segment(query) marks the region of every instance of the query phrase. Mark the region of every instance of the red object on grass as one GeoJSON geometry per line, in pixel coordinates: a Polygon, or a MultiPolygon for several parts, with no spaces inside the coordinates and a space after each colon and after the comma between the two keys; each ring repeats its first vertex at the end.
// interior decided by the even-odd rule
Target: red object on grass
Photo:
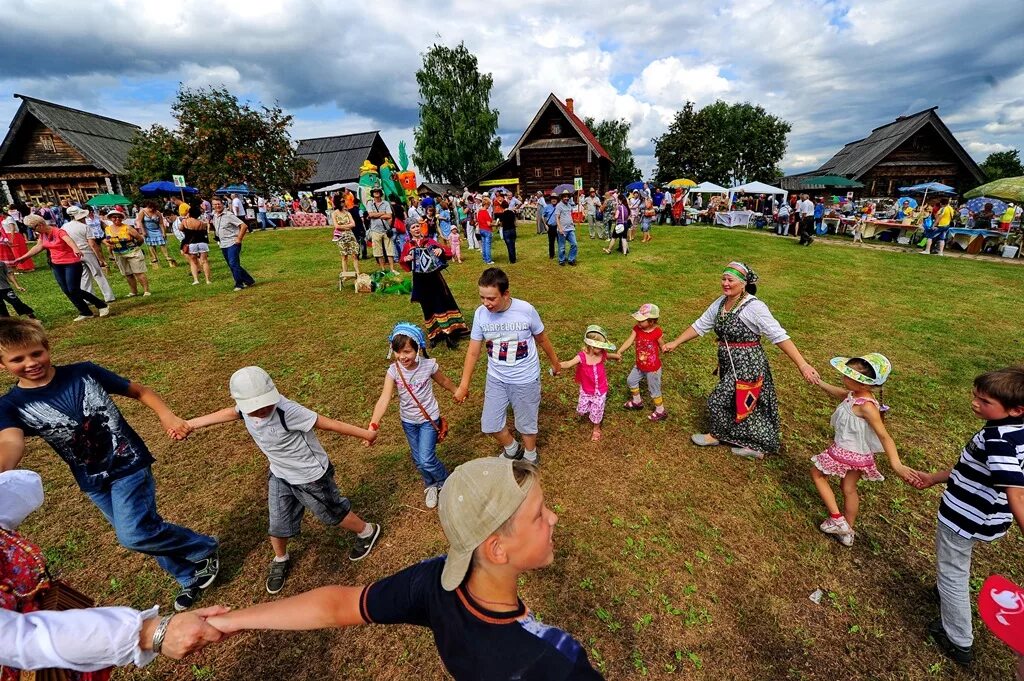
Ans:
{"type": "Polygon", "coordinates": [[[1001,575],[992,575],[983,584],[979,594],[978,605],[979,615],[992,632],[1018,654],[1024,655],[1024,590],[1001,575]]]}

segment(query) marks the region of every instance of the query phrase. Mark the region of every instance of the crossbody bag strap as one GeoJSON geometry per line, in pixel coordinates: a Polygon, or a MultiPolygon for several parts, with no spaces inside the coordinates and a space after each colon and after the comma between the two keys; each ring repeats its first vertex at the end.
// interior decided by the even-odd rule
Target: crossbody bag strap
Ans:
{"type": "Polygon", "coordinates": [[[411,389],[397,361],[394,365],[399,376],[405,388],[423,415],[436,431],[440,434],[440,429],[417,398],[411,389]]]}
{"type": "MultiPolygon", "coordinates": [[[[734,378],[734,380],[738,382],[738,375],[736,371],[727,337],[723,336],[722,341],[727,349],[727,353],[734,378]]],[[[750,302],[751,298],[745,298],[734,310],[726,312],[726,314],[736,315],[750,302]]],[[[719,309],[719,315],[721,315],[725,302],[723,299],[719,309]]]]}

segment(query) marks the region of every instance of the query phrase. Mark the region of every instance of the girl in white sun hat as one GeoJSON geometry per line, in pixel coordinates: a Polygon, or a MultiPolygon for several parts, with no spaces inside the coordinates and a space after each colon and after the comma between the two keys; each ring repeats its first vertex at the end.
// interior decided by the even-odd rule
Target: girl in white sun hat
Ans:
{"type": "Polygon", "coordinates": [[[610,342],[604,329],[597,325],[589,325],[584,336],[584,347],[573,359],[560,362],[560,368],[565,369],[575,367],[575,380],[580,386],[577,410],[578,415],[587,415],[593,426],[591,441],[598,442],[601,438],[601,428],[608,392],[608,385],[605,367],[606,359],[621,360],[621,355],[614,352],[616,348],[615,344],[610,342]]]}
{"type": "Polygon", "coordinates": [[[833,413],[830,422],[835,431],[834,442],[824,451],[811,459],[815,466],[811,469],[812,479],[830,515],[820,526],[821,531],[837,538],[843,546],[852,546],[855,535],[853,528],[859,506],[857,483],[863,477],[872,481],[880,481],[884,479],[875,464],[874,454],[885,451],[890,465],[899,477],[912,486],[920,488],[923,484],[917,473],[901,462],[894,442],[886,429],[882,419],[883,408],[873,394],[873,389],[882,387],[891,372],[891,364],[886,357],[878,353],[869,353],[860,357],[834,357],[830,364],[842,374],[842,387],[833,386],[820,379],[816,384],[830,395],[842,401],[833,413]],[[840,511],[828,478],[830,476],[842,478],[840,486],[844,501],[843,511],[840,511]]]}

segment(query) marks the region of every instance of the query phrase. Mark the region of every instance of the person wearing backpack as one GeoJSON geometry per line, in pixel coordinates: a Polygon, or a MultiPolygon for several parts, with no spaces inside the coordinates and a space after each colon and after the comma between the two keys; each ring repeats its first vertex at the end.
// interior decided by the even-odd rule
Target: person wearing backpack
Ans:
{"type": "Polygon", "coordinates": [[[373,443],[378,433],[326,417],[282,396],[267,372],[256,365],[237,370],[231,377],[229,387],[235,405],[187,421],[192,430],[242,419],[256,444],[269,460],[268,496],[270,541],[275,554],[266,583],[267,593],[280,593],[291,568],[291,558],[288,552],[288,540],[299,534],[303,515],[307,509],[326,525],[338,525],[356,535],[349,557],[350,561],[359,561],[371,551],[381,532],[380,524],[368,523],[352,512],[350,501],[341,495],[334,481],[334,467],[313,429],[328,430],[373,443]]]}

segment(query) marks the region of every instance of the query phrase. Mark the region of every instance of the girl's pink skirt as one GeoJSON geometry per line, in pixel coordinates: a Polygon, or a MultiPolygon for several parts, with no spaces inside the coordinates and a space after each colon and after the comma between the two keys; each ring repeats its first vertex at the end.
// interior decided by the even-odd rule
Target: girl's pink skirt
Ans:
{"type": "Polygon", "coordinates": [[[810,459],[819,471],[827,475],[843,477],[850,471],[860,471],[864,473],[863,478],[872,481],[881,481],[885,479],[877,468],[874,459],[874,455],[855,452],[843,448],[833,442],[825,451],[810,459]]]}

